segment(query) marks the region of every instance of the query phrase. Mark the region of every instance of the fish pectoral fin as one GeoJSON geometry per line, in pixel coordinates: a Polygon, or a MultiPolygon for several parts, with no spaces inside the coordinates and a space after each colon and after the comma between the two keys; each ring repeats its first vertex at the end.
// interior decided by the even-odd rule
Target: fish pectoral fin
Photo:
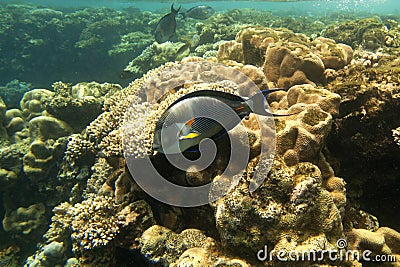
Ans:
{"type": "Polygon", "coordinates": [[[193,139],[201,135],[199,132],[196,131],[192,131],[187,134],[188,135],[180,136],[179,138],[180,142],[182,140],[188,140],[193,139]]]}

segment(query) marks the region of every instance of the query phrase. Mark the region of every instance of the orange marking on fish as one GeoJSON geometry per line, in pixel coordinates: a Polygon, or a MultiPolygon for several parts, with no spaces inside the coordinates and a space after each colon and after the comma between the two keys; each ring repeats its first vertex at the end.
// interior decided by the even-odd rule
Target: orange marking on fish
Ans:
{"type": "Polygon", "coordinates": [[[194,124],[195,119],[193,116],[191,119],[186,122],[187,127],[188,126],[192,126],[193,122],[194,124]]]}
{"type": "Polygon", "coordinates": [[[240,107],[235,108],[235,110],[240,110],[244,109],[244,106],[240,106],[240,107]]]}

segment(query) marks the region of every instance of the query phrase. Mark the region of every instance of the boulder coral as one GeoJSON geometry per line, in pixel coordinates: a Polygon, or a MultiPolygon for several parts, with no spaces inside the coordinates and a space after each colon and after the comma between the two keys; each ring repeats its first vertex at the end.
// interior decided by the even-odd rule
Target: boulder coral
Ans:
{"type": "Polygon", "coordinates": [[[140,248],[141,252],[149,261],[161,266],[216,266],[220,265],[225,266],[235,266],[246,267],[251,265],[240,259],[235,259],[220,253],[218,249],[216,242],[213,238],[206,236],[202,231],[195,229],[186,229],[178,234],[165,227],[158,225],[154,225],[146,230],[142,235],[140,239],[140,248]]]}
{"type": "Polygon", "coordinates": [[[352,250],[358,251],[361,253],[365,253],[365,251],[370,251],[370,253],[363,254],[373,260],[385,259],[382,266],[395,267],[400,266],[399,262],[400,258],[400,233],[390,228],[386,227],[381,227],[374,232],[363,229],[353,229],[346,234],[348,241],[348,245],[347,249],[352,250]]]}
{"type": "Polygon", "coordinates": [[[16,234],[22,234],[27,235],[41,227],[43,227],[46,223],[44,215],[45,211],[45,206],[41,203],[33,204],[26,208],[20,207],[16,210],[6,214],[5,218],[3,220],[3,229],[8,232],[12,232],[16,234]]]}
{"type": "Polygon", "coordinates": [[[221,62],[228,59],[257,66],[262,66],[267,79],[275,83],[280,87],[289,87],[298,84],[308,83],[315,84],[326,84],[326,78],[324,73],[326,69],[339,69],[349,64],[352,58],[353,54],[352,48],[344,44],[337,44],[334,40],[320,37],[312,41],[311,39],[301,34],[296,34],[286,29],[256,28],[251,27],[241,30],[236,36],[235,41],[228,41],[221,44],[217,56],[221,62]]]}
{"type": "Polygon", "coordinates": [[[51,115],[64,121],[70,125],[75,131],[79,131],[85,127],[101,113],[102,107],[105,99],[122,89],[120,85],[107,83],[100,84],[96,82],[84,83],[80,83],[73,85],[60,82],[55,82],[53,86],[55,94],[50,100],[46,102],[46,111],[51,115]]]}

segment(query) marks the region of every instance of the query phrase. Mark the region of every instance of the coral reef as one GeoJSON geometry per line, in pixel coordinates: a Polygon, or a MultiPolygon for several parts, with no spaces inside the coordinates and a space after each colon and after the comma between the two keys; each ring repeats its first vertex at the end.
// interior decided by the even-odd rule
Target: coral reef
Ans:
{"type": "MultiPolygon", "coordinates": [[[[266,179],[257,191],[250,193],[247,189],[259,161],[258,154],[260,141],[253,127],[251,117],[247,123],[248,130],[253,136],[251,158],[244,179],[229,194],[213,203],[215,225],[204,225],[199,220],[193,225],[215,235],[221,241],[211,248],[206,248],[193,237],[194,245],[184,244],[185,234],[195,235],[206,241],[206,236],[198,230],[188,230],[175,234],[170,230],[188,219],[182,211],[162,208],[143,194],[132,181],[122,156],[140,157],[153,154],[151,143],[153,128],[159,117],[170,104],[182,95],[198,90],[207,89],[252,95],[250,84],[256,88],[265,85],[267,80],[262,71],[253,66],[236,64],[235,68],[243,70],[253,81],[232,69],[236,75],[230,76],[219,64],[211,64],[198,58],[190,58],[181,63],[171,63],[151,71],[142,78],[137,79],[126,88],[106,100],[103,113],[87,127],[82,134],[74,135],[68,144],[62,177],[69,177],[75,184],[77,196],[84,190],[83,202],[80,198],[70,198],[76,204],[72,209],[75,217],[64,223],[71,226],[75,256],[86,265],[96,257],[88,256],[98,252],[97,246],[106,247],[119,238],[116,215],[125,204],[124,200],[143,198],[151,203],[153,211],[168,228],[156,225],[142,234],[140,249],[148,260],[166,266],[196,260],[210,265],[217,261],[247,266],[245,261],[256,262],[255,253],[265,245],[289,250],[296,249],[334,247],[335,242],[343,235],[342,222],[346,203],[345,182],[334,175],[322,152],[323,145],[332,123],[332,115],[337,114],[340,101],[339,96],[323,89],[318,89],[309,84],[295,86],[286,92],[276,92],[268,97],[272,109],[283,114],[295,114],[277,122],[277,158],[270,172],[261,168],[267,168],[267,161],[260,164],[257,171],[266,179]],[[88,234],[92,224],[99,225],[96,221],[88,222],[80,215],[107,221],[109,232],[104,232],[104,238],[95,237],[104,230],[88,234]],[[94,206],[93,201],[101,201],[103,208],[82,211],[81,207],[94,206]],[[91,166],[92,172],[82,180],[78,178],[86,166],[91,166]],[[215,79],[215,75],[222,77],[230,77],[231,81],[209,82],[208,77],[215,79]],[[243,259],[233,259],[222,251],[238,254],[243,259]],[[135,124],[124,128],[124,120],[135,124]],[[92,162],[88,160],[88,155],[97,155],[92,162]],[[290,236],[290,244],[282,236],[290,236]],[[303,234],[307,229],[313,229],[309,234],[303,234]],[[167,247],[169,243],[174,245],[173,250],[167,247]],[[198,71],[199,66],[204,66],[204,70],[198,71]],[[84,238],[93,235],[93,240],[84,238]],[[200,77],[192,75],[200,72],[200,77]],[[170,88],[180,88],[176,92],[170,88]],[[320,246],[312,246],[316,241],[320,246]],[[121,140],[124,133],[125,143],[121,140]],[[193,79],[193,83],[184,83],[193,79]]],[[[216,170],[223,169],[226,163],[222,154],[211,167],[197,174],[188,174],[173,168],[161,157],[156,157],[155,162],[169,179],[189,184],[221,178],[216,170]]],[[[202,209],[197,209],[190,215],[213,221],[213,213],[204,214],[202,209]]],[[[114,251],[110,248],[101,259],[107,262],[116,262],[114,251]]]]}
{"type": "MultiPolygon", "coordinates": [[[[309,106],[306,111],[298,114],[295,119],[289,120],[279,120],[277,130],[277,153],[283,156],[285,163],[289,166],[295,165],[299,162],[313,162],[323,147],[325,139],[330,131],[332,122],[332,118],[331,114],[338,114],[340,99],[339,95],[333,94],[327,90],[317,89],[310,85],[299,85],[291,87],[286,96],[281,99],[277,105],[281,108],[290,108],[289,111],[294,110],[299,104],[308,104],[309,106]]],[[[274,101],[270,104],[274,108],[274,101]]]]}
{"type": "Polygon", "coordinates": [[[344,43],[353,47],[360,45],[365,49],[374,51],[382,47],[399,47],[399,26],[398,22],[390,19],[382,21],[379,17],[373,17],[372,18],[368,18],[345,21],[328,27],[322,31],[322,35],[335,40],[338,42],[344,43]]]}
{"type": "Polygon", "coordinates": [[[61,79],[77,83],[81,81],[94,80],[116,82],[121,80],[115,72],[110,72],[110,69],[121,70],[127,63],[126,56],[130,58],[138,55],[143,47],[139,44],[130,51],[122,51],[116,47],[123,46],[127,38],[120,38],[130,33],[133,29],[147,33],[148,42],[152,41],[152,30],[148,23],[154,15],[150,13],[119,11],[107,8],[88,8],[76,10],[55,10],[48,8],[17,4],[4,5],[0,6],[1,12],[5,14],[1,19],[1,24],[5,26],[0,29],[1,40],[0,48],[3,53],[0,70],[0,83],[5,84],[15,77],[21,80],[32,82],[35,86],[47,87],[53,82],[61,79]]]}
{"type": "Polygon", "coordinates": [[[383,259],[387,259],[387,262],[383,262],[381,266],[399,266],[400,252],[400,233],[390,228],[385,227],[381,227],[373,232],[369,231],[365,229],[354,229],[347,234],[348,242],[349,242],[348,249],[353,250],[358,250],[362,253],[367,250],[372,252],[368,255],[371,259],[375,259],[376,255],[383,259]]]}
{"type": "Polygon", "coordinates": [[[358,59],[346,68],[337,71],[328,85],[327,89],[342,96],[340,112],[333,124],[333,129],[327,141],[327,146],[336,163],[332,163],[337,174],[342,177],[347,177],[349,194],[354,203],[358,203],[362,209],[372,212],[379,217],[384,217],[384,224],[398,225],[393,217],[379,216],[384,212],[390,212],[390,206],[379,204],[374,200],[369,200],[369,196],[373,195],[377,199],[385,199],[389,201],[397,199],[397,191],[393,188],[398,188],[397,163],[400,159],[399,148],[393,139],[392,130],[399,126],[399,122],[397,114],[400,107],[399,88],[400,83],[399,76],[400,64],[397,57],[386,53],[374,53],[362,51],[357,51],[358,59]],[[367,65],[364,61],[370,61],[367,65]]]}
{"type": "Polygon", "coordinates": [[[319,240],[319,246],[312,248],[318,250],[334,246],[336,240],[342,236],[342,227],[340,214],[329,193],[322,186],[322,180],[321,173],[317,167],[309,163],[301,163],[289,168],[282,162],[276,161],[263,184],[254,193],[249,193],[246,183],[240,183],[232,192],[215,203],[216,224],[223,243],[234,251],[235,255],[241,255],[247,258],[255,257],[256,253],[266,245],[273,248],[277,251],[281,249],[286,250],[295,250],[307,244],[311,244],[315,238],[319,240]],[[313,229],[310,233],[307,229],[313,229]]]}
{"type": "Polygon", "coordinates": [[[222,254],[217,247],[216,241],[213,239],[205,235],[200,230],[194,229],[186,229],[178,234],[165,227],[157,225],[154,225],[144,232],[140,239],[140,248],[141,252],[149,261],[161,266],[235,266],[246,267],[251,265],[240,259],[233,259],[222,254]]]}
{"type": "Polygon", "coordinates": [[[154,219],[150,207],[143,201],[139,201],[122,205],[115,204],[111,198],[104,196],[93,196],[86,200],[73,206],[67,203],[63,203],[54,208],[54,215],[50,227],[45,236],[46,242],[36,254],[30,257],[27,261],[27,266],[40,265],[58,264],[71,261],[68,256],[64,251],[66,247],[72,247],[73,252],[79,259],[79,264],[85,266],[91,265],[102,266],[111,266],[116,264],[115,253],[117,247],[131,250],[138,249],[139,242],[139,238],[145,230],[154,224],[154,219]]]}
{"type": "Polygon", "coordinates": [[[132,77],[136,78],[141,76],[145,73],[152,69],[168,62],[182,59],[184,57],[189,55],[189,47],[185,43],[179,42],[166,42],[159,44],[155,42],[149,46],[137,57],[132,60],[124,70],[124,71],[132,73],[132,77]]]}
{"type": "MultiPolygon", "coordinates": [[[[126,83],[125,77],[117,74],[128,64],[129,59],[137,58],[154,40],[153,32],[156,25],[167,9],[154,12],[133,10],[136,8],[126,8],[122,10],[115,10],[108,8],[87,8],[75,10],[56,8],[48,8],[17,4],[5,4],[0,7],[3,16],[0,21],[3,26],[0,30],[0,48],[3,53],[0,63],[0,84],[5,84],[16,77],[22,80],[31,82],[36,87],[47,87],[52,83],[60,79],[74,83],[93,80],[115,83],[126,83]]],[[[318,35],[320,31],[337,20],[341,21],[350,17],[333,18],[325,15],[319,17],[298,15],[295,11],[290,14],[284,14],[282,10],[274,14],[270,11],[242,8],[217,12],[206,20],[200,21],[190,18],[184,19],[177,17],[177,41],[192,44],[190,49],[194,56],[209,56],[208,49],[214,56],[217,47],[211,48],[216,43],[223,40],[233,40],[238,31],[249,25],[260,25],[278,28],[284,27],[294,31],[309,34],[318,35]]],[[[392,42],[397,42],[394,36],[392,42]]],[[[152,68],[160,66],[155,64],[152,68]]]]}
{"type": "MultiPolygon", "coordinates": [[[[15,238],[14,243],[19,250],[18,254],[25,255],[32,249],[30,246],[39,241],[45,230],[46,223],[50,216],[49,207],[53,207],[61,201],[65,201],[69,192],[57,177],[59,170],[59,164],[63,159],[69,135],[79,130],[100,113],[104,100],[121,89],[119,85],[91,83],[82,83],[72,86],[60,82],[55,84],[55,92],[44,89],[36,89],[26,92],[20,102],[20,109],[8,109],[4,106],[1,111],[1,119],[5,134],[5,141],[0,150],[1,157],[0,170],[1,197],[3,201],[1,206],[3,225],[0,233],[11,240],[15,238]],[[71,127],[63,118],[71,122],[71,127]],[[75,120],[72,123],[71,117],[75,120]]],[[[58,257],[54,251],[58,248],[59,254],[63,254],[59,245],[55,244],[47,248],[46,253],[50,266],[58,257]]],[[[63,251],[69,248],[63,245],[63,251]]],[[[59,243],[65,243],[62,239],[59,243]]]]}
{"type": "Polygon", "coordinates": [[[121,90],[121,85],[105,83],[101,84],[95,82],[85,83],[79,83],[73,86],[65,83],[57,82],[53,86],[55,94],[51,99],[46,102],[46,109],[48,113],[63,120],[73,127],[75,132],[81,130],[97,117],[101,112],[104,100],[118,91],[121,90]]]}
{"type": "MultiPolygon", "coordinates": [[[[5,54],[0,60],[0,81],[3,85],[15,77],[30,81],[38,88],[60,79],[75,82],[83,80],[120,81],[126,78],[136,78],[124,90],[119,84],[88,82],[74,85],[60,82],[53,83],[53,90],[37,89],[26,92],[18,104],[24,84],[16,81],[6,86],[19,86],[12,98],[5,94],[0,101],[0,165],[1,229],[0,266],[15,266],[137,266],[288,266],[287,262],[280,262],[275,253],[269,262],[261,262],[256,253],[263,249],[302,252],[336,249],[338,240],[346,238],[351,249],[400,258],[400,234],[394,229],[379,226],[378,219],[367,212],[373,211],[384,225],[398,227],[399,216],[391,210],[398,199],[399,125],[399,23],[390,17],[354,19],[352,14],[320,18],[312,14],[300,17],[283,11],[276,15],[269,11],[240,9],[218,12],[206,20],[177,18],[177,37],[174,42],[154,43],[153,31],[162,14],[145,12],[131,8],[119,11],[106,8],[61,11],[22,5],[1,5],[0,50],[5,54]],[[201,172],[196,165],[185,171],[173,166],[165,156],[153,150],[155,124],[170,104],[185,94],[207,89],[249,97],[263,89],[276,87],[286,89],[269,94],[267,98],[271,111],[284,117],[266,117],[258,124],[259,117],[252,114],[243,119],[250,149],[246,168],[223,197],[201,207],[181,208],[161,203],[140,188],[130,171],[128,158],[148,157],[165,180],[184,186],[200,186],[212,181],[217,185],[210,193],[209,198],[226,184],[224,173],[229,161],[229,143],[225,137],[215,141],[218,152],[214,161],[201,172]],[[276,148],[268,157],[261,157],[263,144],[276,148]],[[271,121],[267,128],[274,138],[263,136],[261,127],[271,121]],[[117,75],[132,57],[125,73],[117,75]]],[[[362,266],[362,261],[332,262],[327,259],[320,262],[291,262],[289,266],[362,266]]],[[[232,136],[240,135],[233,129],[232,136]]],[[[399,266],[389,262],[386,266],[399,266]]]]}
{"type": "Polygon", "coordinates": [[[298,84],[308,83],[313,84],[317,83],[326,84],[325,69],[339,69],[349,64],[352,58],[353,54],[352,48],[343,44],[336,44],[334,40],[320,37],[313,41],[304,35],[300,34],[296,34],[286,29],[258,28],[249,27],[242,30],[237,34],[235,41],[228,41],[221,44],[217,56],[220,61],[229,59],[244,63],[263,67],[264,72],[268,80],[275,83],[280,87],[289,87],[298,84]]]}
{"type": "Polygon", "coordinates": [[[22,234],[27,235],[38,228],[44,226],[46,222],[44,216],[45,210],[45,206],[41,203],[37,204],[34,204],[26,208],[21,207],[16,210],[11,212],[6,215],[2,222],[3,228],[6,232],[12,232],[16,234],[22,234]]]}

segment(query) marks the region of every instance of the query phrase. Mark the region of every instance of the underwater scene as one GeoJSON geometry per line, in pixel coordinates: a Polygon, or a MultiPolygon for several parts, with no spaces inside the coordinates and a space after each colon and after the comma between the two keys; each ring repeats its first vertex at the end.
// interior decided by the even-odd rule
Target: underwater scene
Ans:
{"type": "Polygon", "coordinates": [[[0,7],[0,267],[25,266],[33,267],[112,266],[240,267],[255,266],[323,267],[400,266],[400,2],[395,0],[233,1],[197,1],[71,0],[3,1],[0,7]]]}

